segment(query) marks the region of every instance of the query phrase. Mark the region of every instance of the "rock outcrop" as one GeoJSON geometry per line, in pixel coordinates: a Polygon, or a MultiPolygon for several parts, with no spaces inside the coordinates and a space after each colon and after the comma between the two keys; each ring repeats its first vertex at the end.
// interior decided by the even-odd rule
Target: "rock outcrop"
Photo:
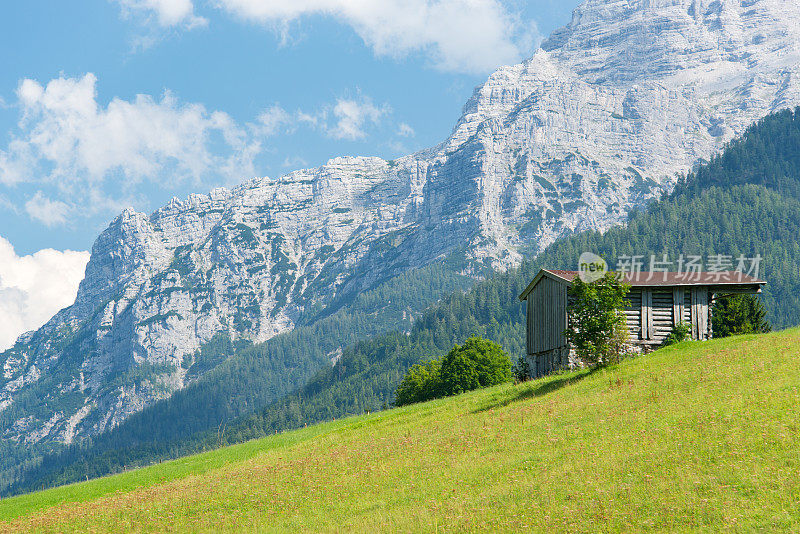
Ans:
{"type": "Polygon", "coordinates": [[[450,137],[437,147],[392,161],[363,157],[336,158],[320,168],[297,171],[277,179],[257,178],[238,187],[173,201],[149,216],[126,209],[98,238],[74,305],[58,313],[41,330],[23,335],[13,348],[0,355],[0,438],[19,442],[62,441],[105,431],[152,402],[172,394],[187,383],[185,359],[217,333],[260,341],[292,328],[305,312],[440,258],[457,256],[459,269],[475,274],[516,265],[524,254],[535,254],[564,234],[585,229],[604,230],[624,220],[629,210],[671,189],[677,174],[708,158],[755,121],[776,110],[800,104],[800,4],[792,0],[588,0],[576,9],[569,25],[555,32],[527,62],[498,69],[471,97],[450,137]],[[48,393],[45,399],[31,399],[33,386],[48,393]]]}

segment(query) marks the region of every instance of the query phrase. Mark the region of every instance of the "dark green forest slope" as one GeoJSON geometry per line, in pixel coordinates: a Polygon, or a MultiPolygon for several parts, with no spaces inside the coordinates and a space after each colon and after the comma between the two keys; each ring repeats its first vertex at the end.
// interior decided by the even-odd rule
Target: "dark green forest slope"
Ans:
{"type": "MultiPolygon", "coordinates": [[[[575,268],[580,254],[590,250],[606,258],[613,267],[619,255],[667,254],[674,260],[680,254],[709,256],[714,254],[763,256],[760,275],[768,282],[763,295],[770,323],[777,329],[800,323],[800,109],[782,112],[766,118],[728,146],[722,154],[680,181],[672,194],[631,215],[628,223],[604,233],[586,231],[557,241],[538,257],[525,262],[518,268],[491,277],[466,292],[457,291],[419,317],[410,333],[387,333],[347,347],[335,366],[323,369],[306,386],[254,413],[207,427],[187,439],[185,431],[170,434],[169,429],[150,435],[147,410],[96,441],[93,447],[75,447],[46,458],[41,467],[28,471],[12,491],[21,491],[90,477],[172,456],[185,454],[335,417],[375,410],[391,403],[396,385],[409,365],[440,355],[473,334],[497,341],[516,359],[524,350],[524,309],[516,297],[540,267],[575,268]]],[[[207,406],[182,406],[187,410],[204,410],[207,406]]]]}
{"type": "MultiPolygon", "coordinates": [[[[188,377],[192,382],[165,401],[159,402],[132,416],[108,435],[74,445],[66,451],[105,450],[122,442],[127,447],[147,446],[180,440],[203,430],[216,427],[235,417],[252,412],[302,387],[321,369],[329,368],[344,346],[391,329],[411,330],[415,315],[446,295],[474,284],[474,279],[458,274],[459,266],[438,262],[417,270],[403,274],[359,295],[350,302],[339,302],[334,309],[312,311],[318,319],[300,325],[290,332],[255,345],[244,342],[233,343],[225,336],[217,336],[190,358],[185,358],[188,377]]],[[[0,495],[24,472],[37,465],[43,453],[50,459],[65,449],[52,444],[33,446],[0,439],[0,495]]],[[[11,420],[18,415],[8,408],[0,416],[11,420]]]]}

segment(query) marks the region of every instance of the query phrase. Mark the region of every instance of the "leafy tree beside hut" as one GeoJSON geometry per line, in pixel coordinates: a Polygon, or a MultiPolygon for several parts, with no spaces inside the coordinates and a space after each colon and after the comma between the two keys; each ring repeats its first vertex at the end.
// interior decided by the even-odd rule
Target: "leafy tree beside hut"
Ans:
{"type": "Polygon", "coordinates": [[[587,365],[617,363],[626,349],[628,338],[624,310],[626,306],[626,297],[631,287],[613,273],[607,272],[602,278],[588,284],[579,278],[575,279],[567,291],[568,296],[567,327],[564,334],[567,340],[574,348],[577,356],[587,365]]]}

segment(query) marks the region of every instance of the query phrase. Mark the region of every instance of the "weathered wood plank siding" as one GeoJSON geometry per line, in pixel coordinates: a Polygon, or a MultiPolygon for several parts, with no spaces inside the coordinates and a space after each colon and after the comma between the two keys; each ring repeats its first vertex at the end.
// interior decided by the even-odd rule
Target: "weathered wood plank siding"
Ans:
{"type": "Polygon", "coordinates": [[[652,310],[652,290],[649,288],[643,288],[641,292],[642,298],[640,313],[641,330],[640,335],[640,339],[647,340],[651,339],[653,331],[652,310]]]}
{"type": "Polygon", "coordinates": [[[641,308],[642,294],[640,289],[632,288],[629,292],[626,298],[627,304],[624,311],[626,318],[626,323],[631,339],[639,339],[641,331],[641,308]]]}
{"type": "Polygon", "coordinates": [[[684,303],[683,288],[679,287],[673,287],[673,326],[677,326],[683,319],[683,309],[684,303]]]}
{"type": "MultiPolygon", "coordinates": [[[[663,341],[680,321],[692,324],[692,339],[710,339],[711,333],[707,286],[689,288],[632,288],[626,298],[625,317],[630,339],[634,343],[654,346],[663,341]]],[[[528,337],[527,344],[528,354],[534,355],[539,354],[541,358],[559,358],[560,353],[552,351],[568,345],[563,333],[567,325],[567,284],[543,277],[528,297],[528,337]]],[[[543,370],[558,368],[558,361],[540,361],[543,370]]]]}
{"type": "Polygon", "coordinates": [[[564,284],[558,284],[557,289],[558,292],[556,296],[558,305],[556,317],[557,346],[563,347],[568,345],[564,332],[567,328],[568,324],[567,316],[568,310],[568,287],[564,284]]]}
{"type": "Polygon", "coordinates": [[[713,302],[710,300],[707,307],[707,339],[713,339],[712,314],[713,306],[712,307],[713,302]]]}
{"type": "MultiPolygon", "coordinates": [[[[657,348],[680,321],[691,325],[691,338],[697,340],[704,340],[713,337],[711,322],[711,307],[712,294],[758,293],[765,282],[756,280],[740,284],[719,284],[710,278],[699,281],[697,286],[668,282],[665,274],[664,283],[638,284],[631,288],[626,298],[624,314],[631,344],[637,349],[645,352],[657,348]]],[[[564,333],[567,326],[567,311],[571,300],[566,293],[573,277],[578,274],[573,271],[542,270],[519,298],[527,300],[527,335],[526,346],[529,362],[535,376],[542,376],[563,367],[582,365],[567,342],[564,333]]]]}
{"type": "Polygon", "coordinates": [[[567,324],[567,285],[544,277],[539,282],[528,297],[528,331],[529,335],[528,354],[536,354],[566,346],[567,342],[564,334],[567,324]]]}
{"type": "Polygon", "coordinates": [[[708,288],[703,285],[698,287],[693,287],[691,293],[691,305],[692,311],[691,315],[692,329],[692,338],[696,340],[701,340],[708,339],[709,330],[708,311],[708,288]]]}
{"type": "Polygon", "coordinates": [[[526,326],[526,338],[527,336],[526,342],[527,354],[533,354],[533,342],[534,338],[533,331],[533,320],[535,312],[534,299],[530,297],[526,300],[527,307],[527,311],[526,315],[527,319],[526,326]]]}
{"type": "Polygon", "coordinates": [[[684,298],[683,315],[682,317],[684,322],[691,324],[692,320],[692,294],[691,289],[684,290],[684,298]]]}
{"type": "Polygon", "coordinates": [[[672,330],[674,320],[673,317],[673,291],[666,289],[654,289],[652,295],[652,314],[653,330],[651,333],[651,339],[658,341],[663,341],[669,334],[672,330]]]}

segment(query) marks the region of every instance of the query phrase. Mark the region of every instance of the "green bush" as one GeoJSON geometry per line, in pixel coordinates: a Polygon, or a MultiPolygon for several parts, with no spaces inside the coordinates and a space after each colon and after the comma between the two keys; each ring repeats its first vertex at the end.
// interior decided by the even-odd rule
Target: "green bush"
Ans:
{"type": "Polygon", "coordinates": [[[512,373],[514,377],[515,382],[523,382],[529,379],[531,375],[530,365],[526,356],[523,355],[518,358],[517,362],[512,369],[512,373]]]}
{"type": "Polygon", "coordinates": [[[397,388],[395,405],[400,406],[428,400],[435,398],[438,394],[440,379],[441,362],[438,360],[432,360],[426,363],[418,364],[413,365],[408,371],[397,388]]]}
{"type": "Polygon", "coordinates": [[[691,325],[692,324],[682,321],[673,327],[670,333],[664,341],[663,345],[666,346],[681,342],[691,338],[691,325]]]}
{"type": "Polygon", "coordinates": [[[771,326],[765,318],[766,311],[760,298],[755,295],[743,294],[721,298],[715,301],[711,315],[713,336],[719,338],[734,335],[754,333],[765,333],[771,331],[771,326]]]}
{"type": "Polygon", "coordinates": [[[475,363],[469,356],[459,351],[452,350],[445,358],[442,363],[440,378],[439,396],[444,397],[458,394],[480,388],[480,384],[475,363]]]}
{"type": "Polygon", "coordinates": [[[509,357],[497,343],[474,336],[466,340],[462,346],[455,345],[441,361],[433,360],[423,364],[417,364],[411,367],[402,380],[396,392],[395,404],[399,406],[457,394],[506,382],[512,380],[511,363],[509,357]]]}

